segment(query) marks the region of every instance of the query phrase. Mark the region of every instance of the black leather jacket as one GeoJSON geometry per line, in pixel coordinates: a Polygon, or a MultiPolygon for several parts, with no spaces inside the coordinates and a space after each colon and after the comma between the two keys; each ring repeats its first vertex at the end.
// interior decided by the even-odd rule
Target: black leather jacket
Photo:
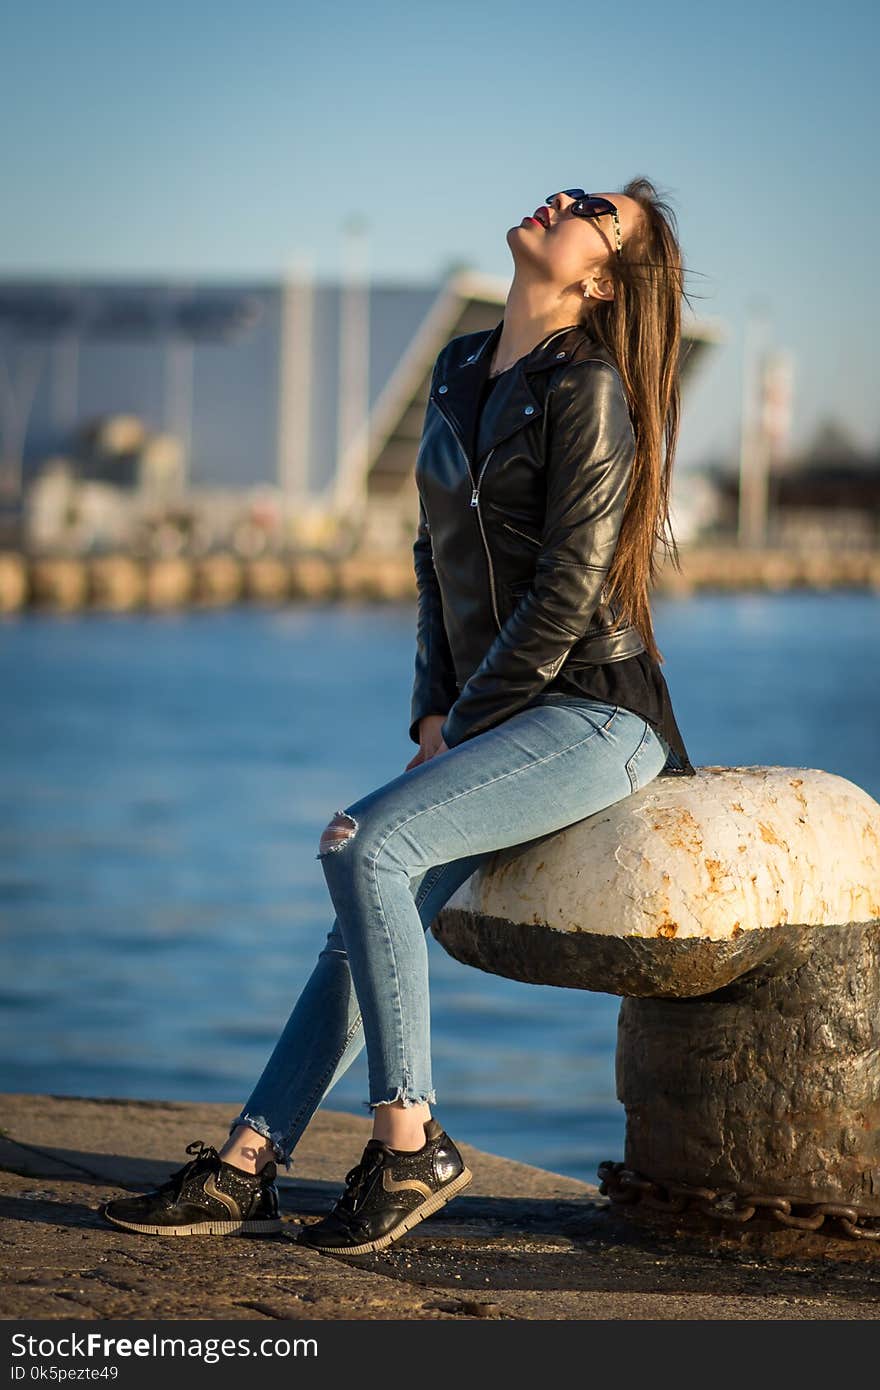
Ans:
{"type": "Polygon", "coordinates": [[[480,417],[475,459],[470,448],[481,389],[504,321],[492,330],[458,336],[442,349],[435,363],[415,473],[419,497],[419,525],[413,551],[418,593],[418,619],[410,736],[418,744],[420,718],[443,713],[442,735],[449,748],[509,717],[547,686],[563,667],[619,660],[646,649],[636,626],[619,624],[617,608],[606,604],[604,586],[619,534],[635,450],[634,434],[622,380],[611,356],[577,325],[552,333],[498,381],[480,417]]]}

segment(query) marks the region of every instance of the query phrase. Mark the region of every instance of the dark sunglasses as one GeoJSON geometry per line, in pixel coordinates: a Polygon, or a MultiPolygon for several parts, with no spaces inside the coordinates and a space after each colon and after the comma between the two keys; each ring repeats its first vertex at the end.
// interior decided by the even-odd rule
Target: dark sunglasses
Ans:
{"type": "MultiPolygon", "coordinates": [[[[588,219],[594,219],[608,214],[612,215],[615,232],[617,254],[622,254],[622,237],[618,210],[614,204],[605,198],[589,195],[581,188],[572,188],[560,192],[576,200],[566,209],[574,215],[588,219]]],[[[548,205],[552,204],[553,199],[559,197],[560,193],[556,193],[547,197],[545,201],[548,205]]]]}

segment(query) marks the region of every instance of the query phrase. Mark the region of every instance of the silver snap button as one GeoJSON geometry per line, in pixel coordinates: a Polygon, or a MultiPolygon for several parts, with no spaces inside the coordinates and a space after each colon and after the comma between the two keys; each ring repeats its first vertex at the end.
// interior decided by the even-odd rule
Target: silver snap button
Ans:
{"type": "Polygon", "coordinates": [[[529,405],[524,408],[524,412],[526,415],[530,415],[534,413],[534,406],[529,405]]]}
{"type": "Polygon", "coordinates": [[[565,357],[567,352],[561,351],[556,354],[557,359],[561,359],[565,357]]]}
{"type": "Polygon", "coordinates": [[[447,392],[448,388],[446,385],[441,385],[438,389],[438,394],[443,394],[447,392]]]}

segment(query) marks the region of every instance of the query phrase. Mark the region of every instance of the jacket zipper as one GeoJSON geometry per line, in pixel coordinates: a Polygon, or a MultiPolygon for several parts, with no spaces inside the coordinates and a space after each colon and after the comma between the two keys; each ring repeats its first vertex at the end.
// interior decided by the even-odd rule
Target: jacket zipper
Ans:
{"type": "Polygon", "coordinates": [[[502,626],[497,606],[494,574],[490,552],[479,504],[479,490],[483,476],[494,451],[494,447],[489,452],[480,471],[476,484],[474,484],[469,462],[459,439],[459,445],[465,458],[473,488],[470,506],[476,509],[476,513],[487,561],[491,599],[494,616],[499,632],[502,626]]]}
{"type": "Polygon", "coordinates": [[[483,476],[494,451],[495,446],[488,452],[475,484],[469,458],[458,433],[448,416],[441,410],[443,417],[447,422],[462,454],[472,486],[472,494],[469,505],[476,510],[479,527],[487,562],[492,608],[498,631],[502,626],[498,611],[492,562],[479,505],[479,491],[483,476]]]}

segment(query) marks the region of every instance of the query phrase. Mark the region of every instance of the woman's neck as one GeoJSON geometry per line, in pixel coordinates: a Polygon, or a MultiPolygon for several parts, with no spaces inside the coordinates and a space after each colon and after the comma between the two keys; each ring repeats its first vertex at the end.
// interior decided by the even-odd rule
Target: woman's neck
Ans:
{"type": "Polygon", "coordinates": [[[548,301],[546,292],[535,286],[519,286],[515,280],[509,292],[505,307],[502,331],[489,366],[489,374],[494,376],[506,371],[553,332],[572,326],[579,322],[579,307],[556,295],[548,301]]]}

